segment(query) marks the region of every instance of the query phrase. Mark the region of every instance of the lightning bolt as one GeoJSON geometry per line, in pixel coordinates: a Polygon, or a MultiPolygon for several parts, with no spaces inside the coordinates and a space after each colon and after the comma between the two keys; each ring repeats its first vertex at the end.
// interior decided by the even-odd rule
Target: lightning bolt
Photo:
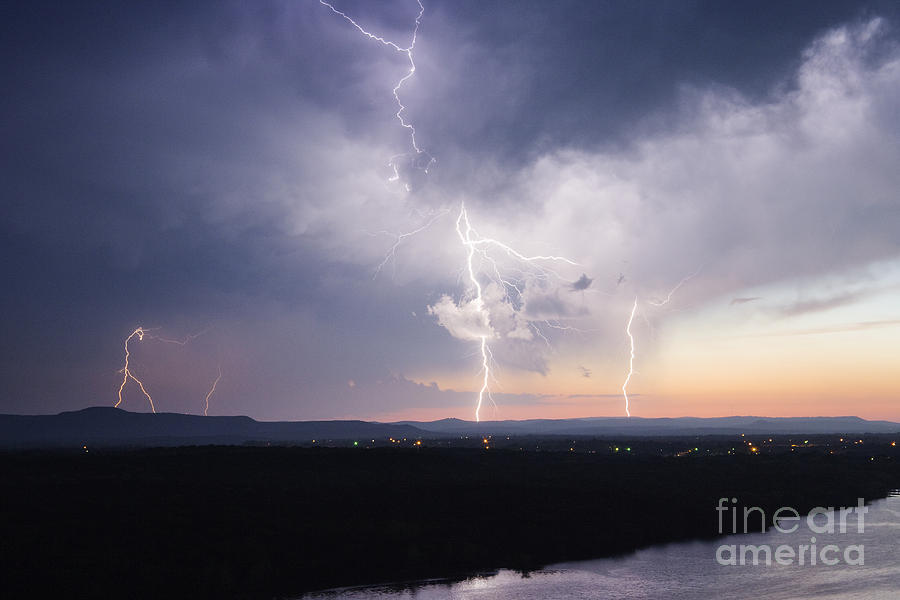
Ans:
{"type": "MultiPolygon", "coordinates": [[[[463,245],[467,250],[467,257],[466,262],[469,279],[475,290],[474,304],[476,311],[481,317],[485,326],[490,330],[489,316],[485,308],[483,298],[483,288],[476,275],[473,262],[476,251],[475,241],[471,238],[474,231],[469,222],[464,203],[461,203],[461,208],[456,223],[456,231],[463,245]],[[466,225],[464,234],[461,225],[464,220],[466,225]]],[[[483,379],[482,386],[479,392],[475,412],[476,422],[480,422],[480,412],[485,394],[493,401],[489,388],[490,370],[490,349],[487,343],[488,336],[484,335],[480,337],[480,347],[482,358],[482,365],[483,379]]]]}
{"type": "Polygon", "coordinates": [[[123,369],[120,371],[124,374],[123,380],[118,391],[118,400],[115,406],[117,409],[123,400],[123,391],[130,378],[136,382],[142,392],[149,402],[152,412],[156,414],[155,406],[152,398],[145,388],[143,383],[134,375],[130,369],[129,364],[130,353],[129,348],[129,342],[137,335],[138,341],[142,341],[146,332],[142,327],[137,327],[126,339],[124,343],[125,356],[123,369]]]}
{"type": "MultiPolygon", "coordinates": [[[[634,337],[631,331],[631,327],[635,316],[638,302],[636,297],[626,326],[626,333],[629,339],[630,346],[629,369],[621,389],[625,400],[625,409],[626,415],[630,417],[629,402],[627,387],[634,372],[635,344],[634,337]]],[[[663,300],[648,300],[648,304],[658,307],[666,306],[671,300],[673,296],[680,288],[697,275],[699,274],[703,267],[697,268],[697,270],[683,278],[671,289],[663,300]]],[[[650,326],[650,323],[644,315],[645,322],[650,326]]]]}
{"type": "Polygon", "coordinates": [[[480,412],[482,405],[485,394],[496,407],[489,388],[489,380],[491,376],[490,365],[492,358],[490,348],[487,343],[487,337],[481,337],[481,343],[482,365],[483,379],[482,386],[479,392],[475,413],[476,422],[480,422],[480,412]]]}
{"type": "Polygon", "coordinates": [[[222,376],[221,364],[218,368],[218,374],[205,398],[204,416],[208,416],[209,400],[216,390],[216,388],[222,376]]]}
{"type": "Polygon", "coordinates": [[[629,400],[627,389],[629,383],[634,372],[635,345],[633,336],[631,331],[631,327],[636,313],[637,305],[637,298],[635,298],[628,322],[626,326],[626,333],[630,341],[630,348],[629,369],[626,377],[621,389],[625,400],[625,411],[627,416],[630,417],[629,400]]]}
{"type": "Polygon", "coordinates": [[[660,307],[669,303],[676,292],[686,283],[700,273],[702,267],[697,269],[697,270],[680,280],[676,286],[670,290],[665,298],[660,301],[651,300],[647,302],[653,306],[660,307]]]}
{"type": "MultiPolygon", "coordinates": [[[[393,88],[392,92],[397,108],[396,117],[402,127],[408,130],[412,148],[415,153],[409,163],[415,168],[421,169],[427,174],[429,167],[434,163],[434,158],[418,146],[416,138],[416,131],[414,125],[405,118],[406,106],[401,102],[400,91],[403,86],[414,74],[416,70],[413,53],[417,39],[419,27],[425,10],[421,0],[416,0],[419,7],[419,11],[416,17],[410,44],[405,47],[366,30],[347,14],[338,10],[331,4],[325,0],[319,0],[320,4],[327,7],[336,14],[340,16],[368,38],[381,43],[406,56],[409,64],[409,68],[405,75],[399,79],[393,88]]],[[[398,161],[406,155],[400,154],[391,158],[388,164],[394,171],[390,181],[396,181],[400,179],[398,161]]],[[[410,185],[405,184],[407,191],[411,191],[410,185]]]]}
{"type": "MultiPolygon", "coordinates": [[[[119,408],[124,399],[123,394],[130,379],[134,381],[148,401],[152,412],[156,413],[155,405],[152,397],[146,388],[145,384],[136,376],[131,368],[130,361],[131,356],[129,344],[135,337],[141,342],[146,338],[166,343],[185,346],[193,340],[205,334],[208,330],[206,329],[198,333],[189,335],[182,339],[174,339],[152,334],[150,328],[138,327],[124,340],[124,366],[119,372],[123,374],[123,379],[118,390],[117,401],[113,407],[119,408]]],[[[206,397],[206,402],[204,414],[208,413],[209,400],[215,391],[218,383],[222,376],[221,365],[217,377],[206,397]]]]}
{"type": "MultiPolygon", "coordinates": [[[[495,281],[503,287],[505,296],[508,300],[511,290],[521,299],[522,292],[520,280],[513,280],[503,275],[497,262],[488,252],[488,248],[498,248],[509,257],[530,265],[532,274],[537,277],[556,276],[556,272],[538,263],[546,261],[556,261],[578,266],[576,262],[562,256],[548,255],[526,256],[498,239],[481,237],[471,223],[463,201],[456,222],[456,232],[466,252],[466,270],[471,287],[474,291],[474,296],[470,304],[478,315],[484,330],[490,333],[479,336],[482,360],[482,384],[478,394],[475,412],[475,421],[480,423],[480,413],[485,397],[496,406],[490,391],[489,383],[492,378],[491,366],[494,358],[487,340],[496,335],[490,323],[490,315],[484,301],[484,289],[477,275],[474,260],[477,254],[491,265],[495,281]]],[[[538,330],[538,335],[549,344],[545,336],[538,330]]],[[[523,277],[527,279],[529,272],[522,271],[523,277]]]]}
{"type": "Polygon", "coordinates": [[[375,280],[388,262],[395,258],[397,250],[406,238],[413,236],[426,230],[438,220],[449,213],[449,209],[441,209],[429,220],[419,228],[405,233],[395,234],[385,231],[379,232],[385,235],[390,235],[395,237],[395,241],[383,260],[376,268],[373,277],[375,280]]]}
{"type": "MultiPolygon", "coordinates": [[[[327,7],[335,14],[339,15],[363,35],[405,55],[409,64],[407,72],[393,87],[392,92],[397,108],[395,115],[401,126],[408,131],[413,153],[411,157],[407,154],[399,154],[390,158],[388,165],[394,171],[389,181],[399,181],[401,177],[400,170],[400,161],[409,157],[408,163],[413,168],[422,170],[426,174],[435,160],[431,155],[418,146],[415,127],[405,116],[407,109],[401,100],[400,93],[403,86],[415,73],[416,67],[413,55],[422,18],[425,10],[421,0],[416,0],[419,8],[409,45],[403,46],[365,29],[351,17],[325,0],[319,0],[320,4],[327,7]]],[[[395,241],[380,264],[375,269],[373,280],[377,277],[388,262],[395,257],[397,250],[406,238],[413,236],[427,229],[441,217],[449,212],[445,209],[434,216],[422,226],[412,231],[399,234],[382,233],[395,237],[395,241]]],[[[410,184],[405,182],[404,186],[407,192],[413,191],[410,184]]]]}
{"type": "MultiPolygon", "coordinates": [[[[480,237],[471,224],[463,202],[455,226],[462,246],[466,249],[466,269],[474,297],[470,303],[481,321],[482,335],[478,336],[482,361],[481,370],[482,379],[475,411],[476,422],[480,422],[480,414],[485,398],[495,404],[490,389],[490,382],[493,378],[491,368],[493,356],[488,340],[497,336],[490,323],[490,316],[484,300],[484,290],[478,276],[474,263],[476,255],[489,264],[493,272],[492,278],[503,290],[505,300],[520,303],[523,295],[522,287],[527,280],[535,278],[543,280],[559,276],[556,272],[540,263],[547,261],[556,261],[574,265],[579,264],[563,256],[525,255],[499,240],[480,237]],[[496,259],[489,254],[489,249],[498,249],[509,258],[521,263],[529,263],[528,269],[520,269],[518,278],[503,274],[496,259]]],[[[404,85],[415,73],[416,67],[413,55],[423,14],[425,10],[421,0],[415,0],[419,8],[409,45],[403,46],[367,30],[347,14],[337,9],[328,0],[319,0],[320,4],[326,7],[349,23],[364,36],[405,55],[409,65],[407,72],[397,81],[392,90],[397,109],[395,115],[401,126],[408,131],[413,154],[408,164],[426,173],[435,160],[430,154],[420,148],[417,142],[415,126],[406,118],[406,107],[402,102],[400,92],[404,85]]],[[[418,229],[395,236],[395,241],[383,260],[375,269],[375,278],[396,254],[397,250],[406,238],[421,232],[429,227],[447,211],[438,214],[418,229]]],[[[396,155],[390,159],[389,165],[393,170],[392,182],[400,179],[399,160],[410,155],[396,155]]],[[[550,343],[537,326],[529,324],[545,342],[550,343]]],[[[412,191],[407,182],[406,191],[412,191]]]]}

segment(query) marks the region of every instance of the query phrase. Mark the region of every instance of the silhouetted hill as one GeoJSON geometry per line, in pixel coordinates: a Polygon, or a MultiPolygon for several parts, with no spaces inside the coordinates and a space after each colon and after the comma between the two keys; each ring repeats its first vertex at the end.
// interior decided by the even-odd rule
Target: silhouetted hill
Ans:
{"type": "Polygon", "coordinates": [[[260,422],[245,416],[202,416],[171,413],[135,413],[109,407],[93,407],[82,410],[51,415],[0,415],[0,445],[8,447],[38,446],[103,445],[163,446],[207,444],[238,444],[250,442],[309,443],[314,439],[329,440],[342,440],[422,436],[425,432],[408,425],[375,423],[355,421],[260,422]]]}
{"type": "Polygon", "coordinates": [[[900,432],[900,423],[885,421],[868,421],[854,416],[834,417],[791,417],[769,418],[753,416],[736,416],[732,417],[708,418],[685,417],[669,418],[611,417],[564,419],[548,419],[469,422],[456,419],[446,419],[429,422],[405,421],[401,422],[429,432],[447,435],[479,435],[483,434],[506,435],[641,436],[728,435],[737,433],[758,434],[888,433],[900,432]]]}
{"type": "Polygon", "coordinates": [[[695,435],[768,434],[819,434],[832,433],[851,434],[900,432],[900,424],[886,421],[868,421],[855,417],[772,418],[743,416],[715,418],[585,418],[575,419],[471,422],[458,419],[445,419],[429,422],[382,423],[350,420],[281,422],[258,421],[245,416],[202,416],[171,413],[135,413],[109,407],[95,407],[56,415],[0,415],[0,447],[44,447],[82,445],[162,446],[261,443],[304,444],[359,440],[384,440],[389,437],[433,439],[469,435],[525,435],[610,437],[614,436],[655,437],[695,435]]]}

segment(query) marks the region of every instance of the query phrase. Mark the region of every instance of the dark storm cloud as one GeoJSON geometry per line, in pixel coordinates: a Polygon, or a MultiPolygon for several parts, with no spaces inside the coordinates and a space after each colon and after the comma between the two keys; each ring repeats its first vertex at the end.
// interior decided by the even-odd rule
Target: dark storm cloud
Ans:
{"type": "MultiPolygon", "coordinates": [[[[407,141],[396,125],[390,89],[404,68],[402,58],[378,50],[315,1],[303,2],[80,3],[8,2],[0,9],[0,173],[3,186],[0,217],[0,320],[3,336],[0,411],[43,412],[105,402],[116,386],[123,337],[137,325],[163,325],[179,336],[215,323],[229,340],[235,372],[227,375],[240,391],[227,410],[275,418],[364,413],[380,381],[411,396],[421,386],[392,373],[403,365],[458,364],[466,360],[430,320],[408,317],[438,299],[432,281],[371,279],[372,256],[384,248],[356,248],[380,207],[359,184],[407,141]],[[350,377],[370,395],[345,391],[350,377]]],[[[416,76],[403,93],[425,146],[440,159],[426,193],[451,195],[473,184],[488,191],[515,177],[504,171],[468,178],[459,176],[473,163],[488,161],[516,165],[561,146],[591,149],[625,144],[634,132],[676,127],[681,86],[729,86],[752,98],[766,95],[783,83],[811,39],[827,27],[874,12],[893,19],[895,3],[783,3],[760,9],[756,3],[516,3],[427,1],[416,76]]],[[[410,3],[362,3],[351,6],[398,40],[409,34],[410,3]]],[[[555,297],[529,299],[529,309],[558,316],[574,312],[555,297]]],[[[592,281],[584,276],[572,287],[584,290],[592,281]]]]}
{"type": "MultiPolygon", "coordinates": [[[[343,46],[314,35],[317,14],[275,4],[89,5],[22,3],[4,8],[2,130],[3,181],[2,244],[4,288],[0,294],[4,323],[4,358],[17,368],[4,370],[4,401],[21,410],[64,405],[105,402],[103,384],[83,385],[68,372],[115,372],[122,338],[137,324],[160,324],[190,331],[222,319],[253,318],[258,309],[273,302],[291,304],[345,327],[361,326],[366,312],[341,300],[353,287],[338,288],[336,281],[369,279],[359,268],[321,255],[315,239],[325,231],[298,235],[285,224],[283,202],[271,198],[272,182],[304,170],[303,162],[285,154],[275,134],[281,127],[300,139],[313,133],[321,106],[344,96],[330,93],[337,64],[353,63],[343,46]],[[59,393],[70,385],[78,386],[74,394],[59,393]]],[[[365,102],[346,96],[342,106],[366,117],[365,102]]],[[[368,326],[389,334],[392,317],[383,315],[368,326]]],[[[315,157],[316,147],[302,150],[315,157]]]]}
{"type": "Polygon", "coordinates": [[[581,306],[575,306],[557,293],[543,293],[539,291],[535,291],[528,294],[525,306],[524,314],[534,320],[556,319],[577,316],[586,314],[586,309],[581,306]]]}
{"type": "MultiPolygon", "coordinates": [[[[896,17],[899,6],[890,2],[767,3],[763,10],[757,3],[704,1],[668,2],[586,2],[567,0],[551,4],[535,0],[515,3],[473,0],[428,3],[420,44],[423,67],[409,96],[416,107],[416,89],[441,90],[441,110],[416,110],[423,138],[438,144],[452,143],[464,147],[467,153],[518,163],[560,146],[594,149],[629,143],[638,134],[677,127],[676,113],[682,109],[679,96],[684,86],[731,88],[751,99],[761,99],[792,84],[790,78],[806,45],[824,29],[874,14],[896,17]]],[[[448,154],[437,146],[434,153],[448,154]]]]}
{"type": "Polygon", "coordinates": [[[572,284],[572,289],[576,291],[581,291],[585,290],[589,288],[593,282],[593,279],[586,276],[586,274],[582,274],[581,277],[572,284]]]}

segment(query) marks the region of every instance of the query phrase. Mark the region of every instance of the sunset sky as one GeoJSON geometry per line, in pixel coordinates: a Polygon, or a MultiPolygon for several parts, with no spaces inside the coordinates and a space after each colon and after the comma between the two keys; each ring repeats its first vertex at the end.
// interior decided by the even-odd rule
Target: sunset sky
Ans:
{"type": "MultiPolygon", "coordinates": [[[[245,414],[258,419],[471,419],[482,382],[480,336],[486,336],[492,355],[490,389],[482,420],[625,415],[622,388],[629,366],[628,316],[635,345],[634,373],[628,385],[633,417],[850,415],[900,421],[900,5],[894,2],[516,2],[427,0],[413,54],[417,69],[399,91],[419,146],[436,160],[425,173],[413,168],[391,182],[390,157],[411,152],[410,138],[397,119],[392,89],[410,68],[405,54],[367,38],[318,0],[256,2],[126,3],[20,3],[0,8],[2,94],[0,241],[2,245],[0,412],[37,414],[115,403],[123,375],[124,339],[140,325],[153,335],[131,343],[131,369],[142,379],[160,411],[202,414],[204,397],[222,369],[208,414],[245,414]],[[518,261],[496,244],[472,264],[485,298],[479,314],[456,221],[462,205],[479,237],[498,240],[526,256],[561,256],[571,260],[518,261]]],[[[334,2],[334,6],[383,38],[408,47],[419,8],[415,0],[334,2]]],[[[129,382],[122,408],[146,412],[146,398],[129,382]]]]}

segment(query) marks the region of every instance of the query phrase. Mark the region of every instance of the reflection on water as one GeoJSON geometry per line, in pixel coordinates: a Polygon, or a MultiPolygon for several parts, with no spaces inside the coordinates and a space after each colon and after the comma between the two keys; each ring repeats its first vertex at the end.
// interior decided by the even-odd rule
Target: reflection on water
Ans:
{"type": "MultiPolygon", "coordinates": [[[[848,533],[816,534],[808,529],[804,518],[797,532],[788,534],[772,531],[766,533],[726,537],[713,541],[680,543],[646,549],[624,557],[553,565],[525,576],[509,570],[456,582],[423,582],[413,586],[383,586],[337,590],[308,595],[303,598],[322,600],[351,599],[398,600],[403,599],[430,600],[445,599],[462,600],[512,598],[519,600],[610,598],[627,599],[657,599],[784,600],[826,599],[831,600],[883,600],[900,598],[900,563],[897,546],[900,532],[900,489],[887,498],[873,503],[865,517],[864,532],[859,534],[855,517],[848,519],[848,533]],[[767,544],[773,549],[782,544],[797,548],[799,544],[808,544],[814,535],[819,549],[832,543],[843,549],[852,544],[864,545],[864,566],[847,565],[843,560],[836,565],[781,566],[772,561],[772,565],[723,566],[716,562],[716,550],[722,544],[767,544]]],[[[711,506],[711,519],[716,517],[711,506]]]]}

